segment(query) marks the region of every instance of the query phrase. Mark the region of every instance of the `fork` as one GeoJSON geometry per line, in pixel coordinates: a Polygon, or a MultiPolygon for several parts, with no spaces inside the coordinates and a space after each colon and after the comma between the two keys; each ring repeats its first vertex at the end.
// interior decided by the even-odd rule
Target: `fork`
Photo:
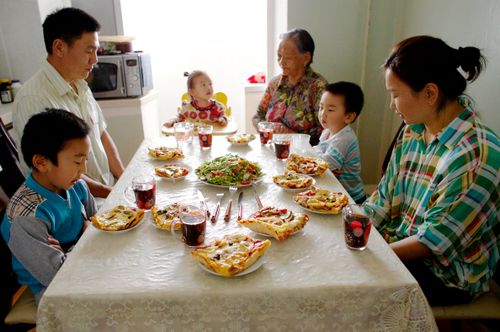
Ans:
{"type": "Polygon", "coordinates": [[[232,205],[232,199],[235,193],[237,192],[238,188],[235,186],[230,186],[229,189],[230,195],[227,207],[225,212],[224,221],[227,222],[230,220],[231,209],[232,205]]]}
{"type": "Polygon", "coordinates": [[[224,193],[217,193],[216,196],[218,197],[218,201],[216,206],[215,211],[212,215],[211,220],[212,223],[214,223],[217,221],[220,210],[220,204],[222,199],[224,195],[224,193]]]}

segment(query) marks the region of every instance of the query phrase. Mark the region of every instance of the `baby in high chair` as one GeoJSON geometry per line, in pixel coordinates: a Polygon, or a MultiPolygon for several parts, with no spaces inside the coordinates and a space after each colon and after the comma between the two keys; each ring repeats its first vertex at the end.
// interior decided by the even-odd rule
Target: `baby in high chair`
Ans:
{"type": "Polygon", "coordinates": [[[213,94],[212,82],[209,76],[203,71],[196,70],[189,74],[187,81],[188,92],[191,100],[187,101],[183,101],[177,117],[166,122],[164,126],[171,128],[174,123],[185,121],[198,123],[199,122],[214,124],[216,124],[223,127],[227,125],[228,120],[226,116],[226,108],[223,104],[212,98],[213,94]]]}

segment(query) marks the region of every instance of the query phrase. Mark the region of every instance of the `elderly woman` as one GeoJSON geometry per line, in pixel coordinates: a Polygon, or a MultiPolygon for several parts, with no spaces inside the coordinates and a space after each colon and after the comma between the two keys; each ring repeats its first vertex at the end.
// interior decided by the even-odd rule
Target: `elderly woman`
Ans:
{"type": "Polygon", "coordinates": [[[489,289],[489,281],[495,272],[500,258],[499,188],[500,174],[500,142],[498,136],[480,121],[476,113],[472,100],[464,94],[468,81],[474,81],[483,69],[484,58],[476,47],[452,48],[440,39],[428,36],[417,36],[403,40],[395,46],[384,65],[386,87],[391,96],[391,107],[404,121],[406,125],[397,139],[388,168],[377,189],[366,204],[374,210],[374,224],[385,239],[417,280],[431,305],[443,305],[469,302],[489,289]],[[462,76],[459,67],[467,77],[462,76]]]}
{"type": "Polygon", "coordinates": [[[307,31],[300,29],[294,29],[282,35],[278,51],[278,61],[283,73],[275,77],[271,80],[261,101],[256,114],[253,118],[253,123],[256,128],[259,121],[268,121],[277,123],[274,132],[281,133],[305,133],[311,136],[310,142],[313,146],[318,143],[322,128],[318,120],[318,112],[321,95],[328,82],[321,75],[313,71],[310,66],[313,60],[315,46],[312,38],[307,31]]]}

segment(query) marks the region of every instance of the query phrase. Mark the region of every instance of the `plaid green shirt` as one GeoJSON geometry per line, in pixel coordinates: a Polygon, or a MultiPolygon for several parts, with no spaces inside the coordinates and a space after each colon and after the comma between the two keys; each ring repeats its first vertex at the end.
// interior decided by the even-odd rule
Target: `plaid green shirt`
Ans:
{"type": "Polygon", "coordinates": [[[462,95],[457,101],[466,109],[448,125],[430,144],[426,145],[423,135],[424,126],[421,124],[406,126],[396,143],[389,166],[375,193],[371,196],[367,204],[375,210],[374,224],[389,243],[414,235],[433,252],[433,256],[424,260],[435,275],[445,282],[448,287],[454,287],[468,291],[472,296],[489,290],[488,282],[495,271],[500,255],[499,190],[500,168],[500,142],[497,135],[481,123],[473,111],[470,99],[462,95]]]}

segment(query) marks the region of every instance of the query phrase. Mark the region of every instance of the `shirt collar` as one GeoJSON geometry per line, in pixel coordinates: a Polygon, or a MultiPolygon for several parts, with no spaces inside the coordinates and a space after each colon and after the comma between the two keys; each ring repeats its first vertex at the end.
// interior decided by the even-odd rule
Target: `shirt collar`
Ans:
{"type": "MultiPolygon", "coordinates": [[[[31,174],[26,178],[25,184],[26,183],[27,188],[28,187],[40,195],[44,197],[48,200],[54,202],[65,202],[64,198],[62,197],[58,194],[45,188],[34,179],[31,174]]],[[[68,193],[66,191],[66,197],[68,197],[68,193]]]]}
{"type": "MultiPolygon", "coordinates": [[[[43,63],[42,70],[46,76],[48,80],[53,86],[56,90],[59,95],[62,96],[69,93],[75,93],[70,85],[52,65],[47,60],[43,63]]],[[[88,85],[85,80],[77,80],[74,82],[79,92],[83,93],[88,85]]]]}

